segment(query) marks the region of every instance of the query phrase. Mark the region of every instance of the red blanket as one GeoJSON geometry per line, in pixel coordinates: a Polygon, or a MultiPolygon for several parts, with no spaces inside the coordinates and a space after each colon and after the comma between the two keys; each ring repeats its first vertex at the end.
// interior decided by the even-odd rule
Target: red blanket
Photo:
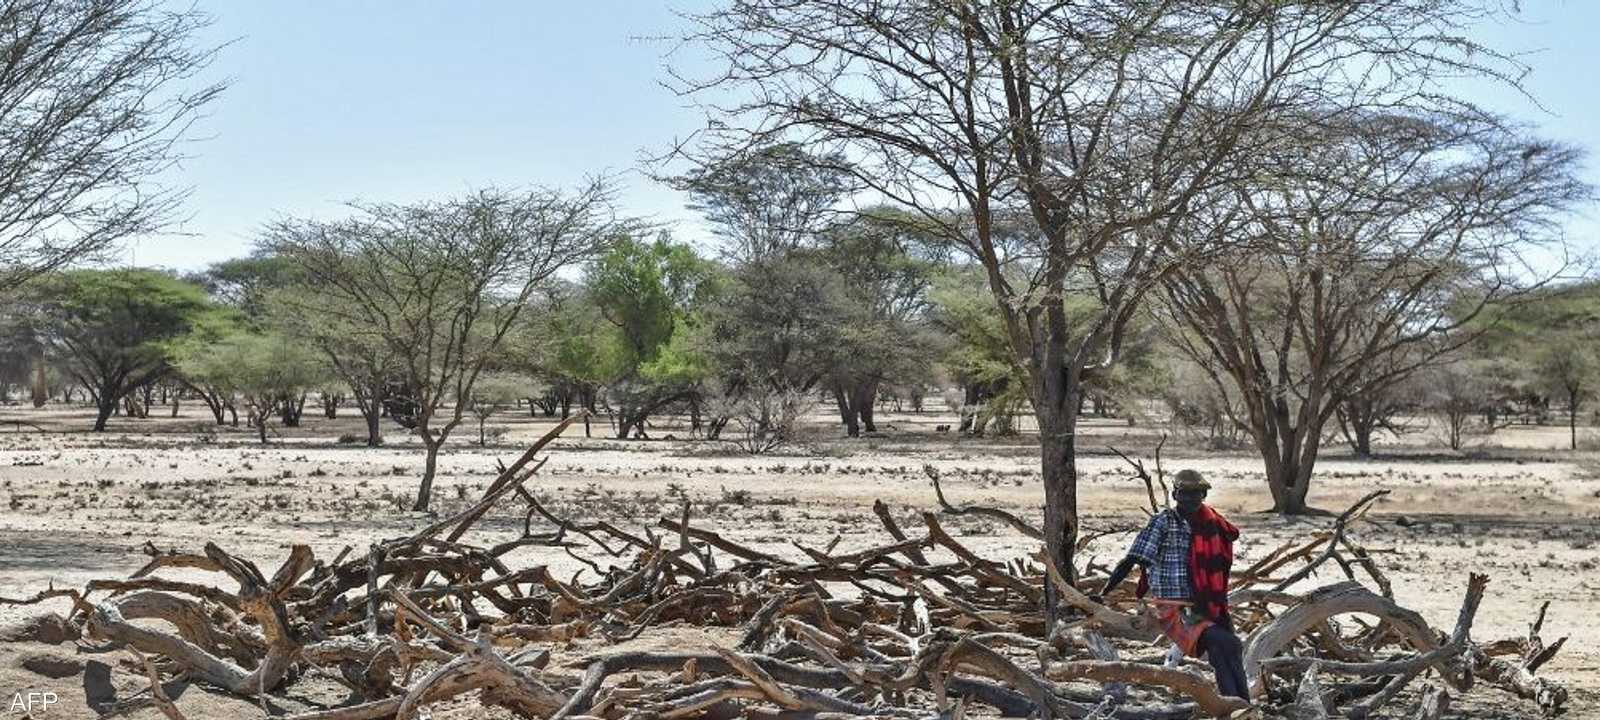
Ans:
{"type": "Polygon", "coordinates": [[[1193,605],[1201,614],[1214,622],[1231,627],[1227,603],[1229,575],[1233,558],[1233,542],[1239,537],[1239,529],[1208,505],[1202,505],[1189,521],[1192,532],[1189,563],[1193,605]]]}

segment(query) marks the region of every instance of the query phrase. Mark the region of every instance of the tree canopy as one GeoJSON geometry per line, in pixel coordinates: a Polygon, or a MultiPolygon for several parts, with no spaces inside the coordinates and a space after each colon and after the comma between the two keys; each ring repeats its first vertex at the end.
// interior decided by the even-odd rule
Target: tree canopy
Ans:
{"type": "Polygon", "coordinates": [[[122,397],[162,377],[170,368],[174,342],[189,332],[211,307],[202,289],[161,272],[146,270],[77,270],[46,277],[35,284],[27,295],[41,319],[37,326],[45,348],[66,372],[88,389],[98,408],[94,429],[101,432],[122,397]]]}

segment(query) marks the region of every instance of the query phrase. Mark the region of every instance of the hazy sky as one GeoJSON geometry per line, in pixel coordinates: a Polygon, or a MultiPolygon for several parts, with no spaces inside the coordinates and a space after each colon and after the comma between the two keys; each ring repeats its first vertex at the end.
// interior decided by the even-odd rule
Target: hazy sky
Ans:
{"type": "MultiPolygon", "coordinates": [[[[227,43],[212,71],[232,81],[200,126],[204,138],[172,181],[193,187],[182,235],[143,239],[126,251],[131,262],[188,269],[247,253],[259,224],[280,215],[336,215],[348,199],[403,201],[451,195],[482,186],[573,185],[592,172],[625,173],[624,211],[679,223],[678,237],[697,241],[706,234],[675,193],[633,173],[643,155],[658,152],[699,125],[700,117],[658,84],[666,43],[647,38],[670,36],[679,23],[670,8],[694,5],[689,0],[557,0],[426,2],[327,0],[198,0],[201,8],[215,17],[206,42],[227,43]]],[[[1600,3],[1589,0],[1525,0],[1521,21],[1482,29],[1481,38],[1501,49],[1532,53],[1525,60],[1536,68],[1526,85],[1543,107],[1496,88],[1470,88],[1476,100],[1540,125],[1546,135],[1600,152],[1599,44],[1600,3]]],[[[1598,223],[1586,218],[1571,225],[1573,239],[1592,246],[1598,223]]],[[[1586,176],[1600,185],[1593,160],[1586,176]]]]}

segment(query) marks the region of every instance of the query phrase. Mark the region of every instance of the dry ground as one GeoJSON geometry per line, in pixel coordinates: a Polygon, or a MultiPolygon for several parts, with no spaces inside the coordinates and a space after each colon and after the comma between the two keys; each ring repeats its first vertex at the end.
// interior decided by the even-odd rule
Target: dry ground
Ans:
{"type": "MultiPolygon", "coordinates": [[[[293,543],[310,543],[319,558],[412,531],[430,518],[407,510],[422,461],[420,450],[395,432],[382,450],[338,444],[332,438],[360,431],[357,418],[316,418],[260,447],[245,430],[212,428],[196,406],[176,418],[114,421],[110,433],[89,434],[84,410],[0,408],[0,596],[25,596],[49,585],[80,586],[91,578],[124,576],[143,563],[143,544],[194,551],[209,539],[270,569],[293,543]]],[[[1438,450],[1425,436],[1389,446],[1391,455],[1362,462],[1333,446],[1320,466],[1312,502],[1336,510],[1376,487],[1392,490],[1358,532],[1394,578],[1397,597],[1441,627],[1451,625],[1469,571],[1487,572],[1493,579],[1473,635],[1483,639],[1521,634],[1541,601],[1553,601],[1545,637],[1573,636],[1545,672],[1574,690],[1571,718],[1600,717],[1600,575],[1600,453],[1564,451],[1564,428],[1503,429],[1462,454],[1438,450]]],[[[963,440],[933,431],[949,414],[886,416],[883,436],[853,441],[836,440],[820,415],[814,441],[767,456],[749,457],[724,446],[674,440],[620,442],[569,430],[533,487],[564,514],[638,525],[678,511],[684,498],[693,503],[697,521],[765,550],[794,554],[791,538],[825,544],[838,534],[844,547],[883,539],[870,507],[879,498],[905,514],[935,506],[923,465],[938,467],[953,502],[997,505],[1032,517],[1042,496],[1035,449],[1027,439],[963,440]]],[[[7,708],[16,692],[54,690],[63,700],[36,717],[93,717],[89,704],[127,696],[145,686],[114,654],[95,654],[73,646],[10,642],[0,633],[0,720],[25,716],[7,708]]],[[[1195,467],[1213,479],[1213,503],[1244,527],[1243,561],[1327,524],[1327,520],[1286,520],[1259,512],[1267,503],[1257,460],[1245,452],[1208,452],[1173,442],[1164,451],[1165,468],[1195,467]]],[[[1143,521],[1144,490],[1106,446],[1148,456],[1157,431],[1091,420],[1083,437],[1081,504],[1090,528],[1131,528],[1143,521]]],[[[442,459],[436,509],[444,513],[478,496],[495,474],[495,459],[509,459],[550,425],[546,420],[509,415],[494,419],[507,433],[488,448],[456,443],[442,459]]],[[[1032,551],[1025,540],[993,522],[952,520],[963,541],[995,557],[1032,551]]],[[[254,705],[178,684],[171,689],[190,718],[260,716],[254,705]]],[[[1480,690],[1456,717],[1526,717],[1532,708],[1480,690]]],[[[337,700],[325,683],[305,682],[270,704],[274,712],[337,700]]],[[[509,538],[521,533],[522,517],[508,511],[480,524],[480,531],[509,538]]],[[[0,626],[28,620],[44,610],[66,611],[62,604],[0,608],[0,626]]],[[[1101,564],[1114,561],[1130,536],[1120,533],[1096,542],[1090,551],[1101,564]]],[[[529,552],[520,562],[548,562],[571,574],[579,566],[562,554],[529,552]]],[[[670,630],[650,642],[704,645],[704,634],[670,630]]],[[[476,717],[473,711],[446,709],[435,717],[476,717]]],[[[663,428],[654,434],[686,437],[682,428],[663,428]]],[[[160,717],[149,707],[131,717],[160,717]]]]}

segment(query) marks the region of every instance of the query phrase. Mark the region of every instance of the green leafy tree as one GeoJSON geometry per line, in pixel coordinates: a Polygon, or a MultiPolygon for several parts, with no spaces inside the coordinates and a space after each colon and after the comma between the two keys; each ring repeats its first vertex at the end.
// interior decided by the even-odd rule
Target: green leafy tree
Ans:
{"type": "Polygon", "coordinates": [[[735,401],[747,393],[771,394],[812,393],[825,380],[844,350],[843,339],[845,327],[858,315],[850,308],[840,276],[814,252],[795,252],[740,263],[729,271],[722,295],[701,314],[706,325],[702,337],[724,401],[735,401]]]}
{"type": "Polygon", "coordinates": [[[38,326],[46,351],[65,372],[87,389],[97,408],[94,431],[103,431],[121,399],[170,372],[173,342],[189,332],[199,318],[211,308],[202,289],[160,272],[145,270],[79,270],[40,279],[29,293],[41,317],[38,326]]]}
{"type": "Polygon", "coordinates": [[[21,309],[14,309],[19,311],[0,314],[0,401],[9,400],[13,385],[30,387],[35,407],[44,405],[39,401],[40,387],[44,382],[43,372],[47,366],[36,328],[38,317],[21,309]]]}
{"type": "MultiPolygon", "coordinates": [[[[1570,446],[1577,449],[1577,418],[1584,404],[1594,396],[1600,359],[1595,356],[1600,339],[1600,282],[1588,281],[1547,286],[1527,295],[1495,303],[1471,321],[1478,335],[1466,350],[1484,369],[1485,406],[1495,414],[1516,413],[1542,421],[1552,397],[1565,403],[1568,410],[1570,446]]],[[[1485,417],[1490,427],[1496,427],[1498,417],[1485,417]]]]}
{"type": "Polygon", "coordinates": [[[954,269],[941,277],[931,295],[934,303],[933,323],[948,340],[940,362],[961,390],[959,395],[946,398],[946,404],[958,412],[958,431],[965,434],[984,436],[992,422],[1000,435],[1014,432],[1013,417],[1026,403],[1026,375],[1013,359],[1001,320],[992,310],[993,298],[989,295],[980,270],[967,267],[954,269]]]}
{"type": "Polygon", "coordinates": [[[613,332],[589,336],[609,345],[595,348],[595,366],[607,370],[607,400],[616,410],[616,434],[619,439],[642,435],[649,416],[671,403],[686,401],[698,392],[704,366],[693,349],[682,342],[673,345],[674,337],[689,332],[688,327],[697,322],[694,312],[714,290],[714,268],[685,245],[674,243],[663,235],[651,243],[621,237],[594,264],[585,278],[591,301],[610,325],[613,332]]]}
{"type": "MultiPolygon", "coordinates": [[[[596,414],[601,386],[613,375],[614,360],[608,355],[615,347],[610,339],[615,330],[596,307],[586,289],[578,283],[556,283],[531,302],[522,322],[508,335],[502,355],[504,366],[530,375],[535,382],[530,399],[531,413],[542,407],[549,416],[558,413],[565,420],[575,407],[596,414]]],[[[584,421],[586,437],[591,433],[590,418],[586,414],[584,421]]]]}
{"type": "Polygon", "coordinates": [[[1569,333],[1554,333],[1538,356],[1537,367],[1550,392],[1565,399],[1568,411],[1570,450],[1578,449],[1577,427],[1579,414],[1585,402],[1593,396],[1600,364],[1595,357],[1595,336],[1570,331],[1569,333]]]}
{"type": "Polygon", "coordinates": [[[287,426],[294,426],[304,405],[306,393],[325,380],[327,368],[312,350],[279,333],[237,332],[226,337],[194,345],[195,350],[178,359],[178,367],[194,382],[221,389],[238,398],[247,410],[248,424],[256,430],[260,442],[267,443],[267,424],[276,416],[287,426]]]}
{"type": "Polygon", "coordinates": [[[230,259],[212,264],[205,270],[190,277],[190,281],[202,285],[218,304],[235,309],[252,322],[259,324],[267,321],[270,309],[269,300],[274,292],[302,284],[303,279],[292,262],[288,258],[258,253],[247,257],[230,259]]]}
{"type": "Polygon", "coordinates": [[[814,243],[815,234],[823,229],[847,192],[848,172],[842,155],[812,153],[798,143],[786,142],[757,147],[726,156],[675,179],[674,185],[690,195],[689,208],[703,213],[724,243],[724,251],[734,262],[768,261],[814,243]]]}
{"type": "Polygon", "coordinates": [[[234,426],[238,425],[238,406],[239,388],[227,358],[216,350],[221,345],[235,340],[249,332],[247,319],[235,309],[214,307],[196,315],[187,333],[170,344],[177,372],[176,379],[190,394],[199,398],[207,406],[217,425],[225,425],[230,415],[234,426]]]}

